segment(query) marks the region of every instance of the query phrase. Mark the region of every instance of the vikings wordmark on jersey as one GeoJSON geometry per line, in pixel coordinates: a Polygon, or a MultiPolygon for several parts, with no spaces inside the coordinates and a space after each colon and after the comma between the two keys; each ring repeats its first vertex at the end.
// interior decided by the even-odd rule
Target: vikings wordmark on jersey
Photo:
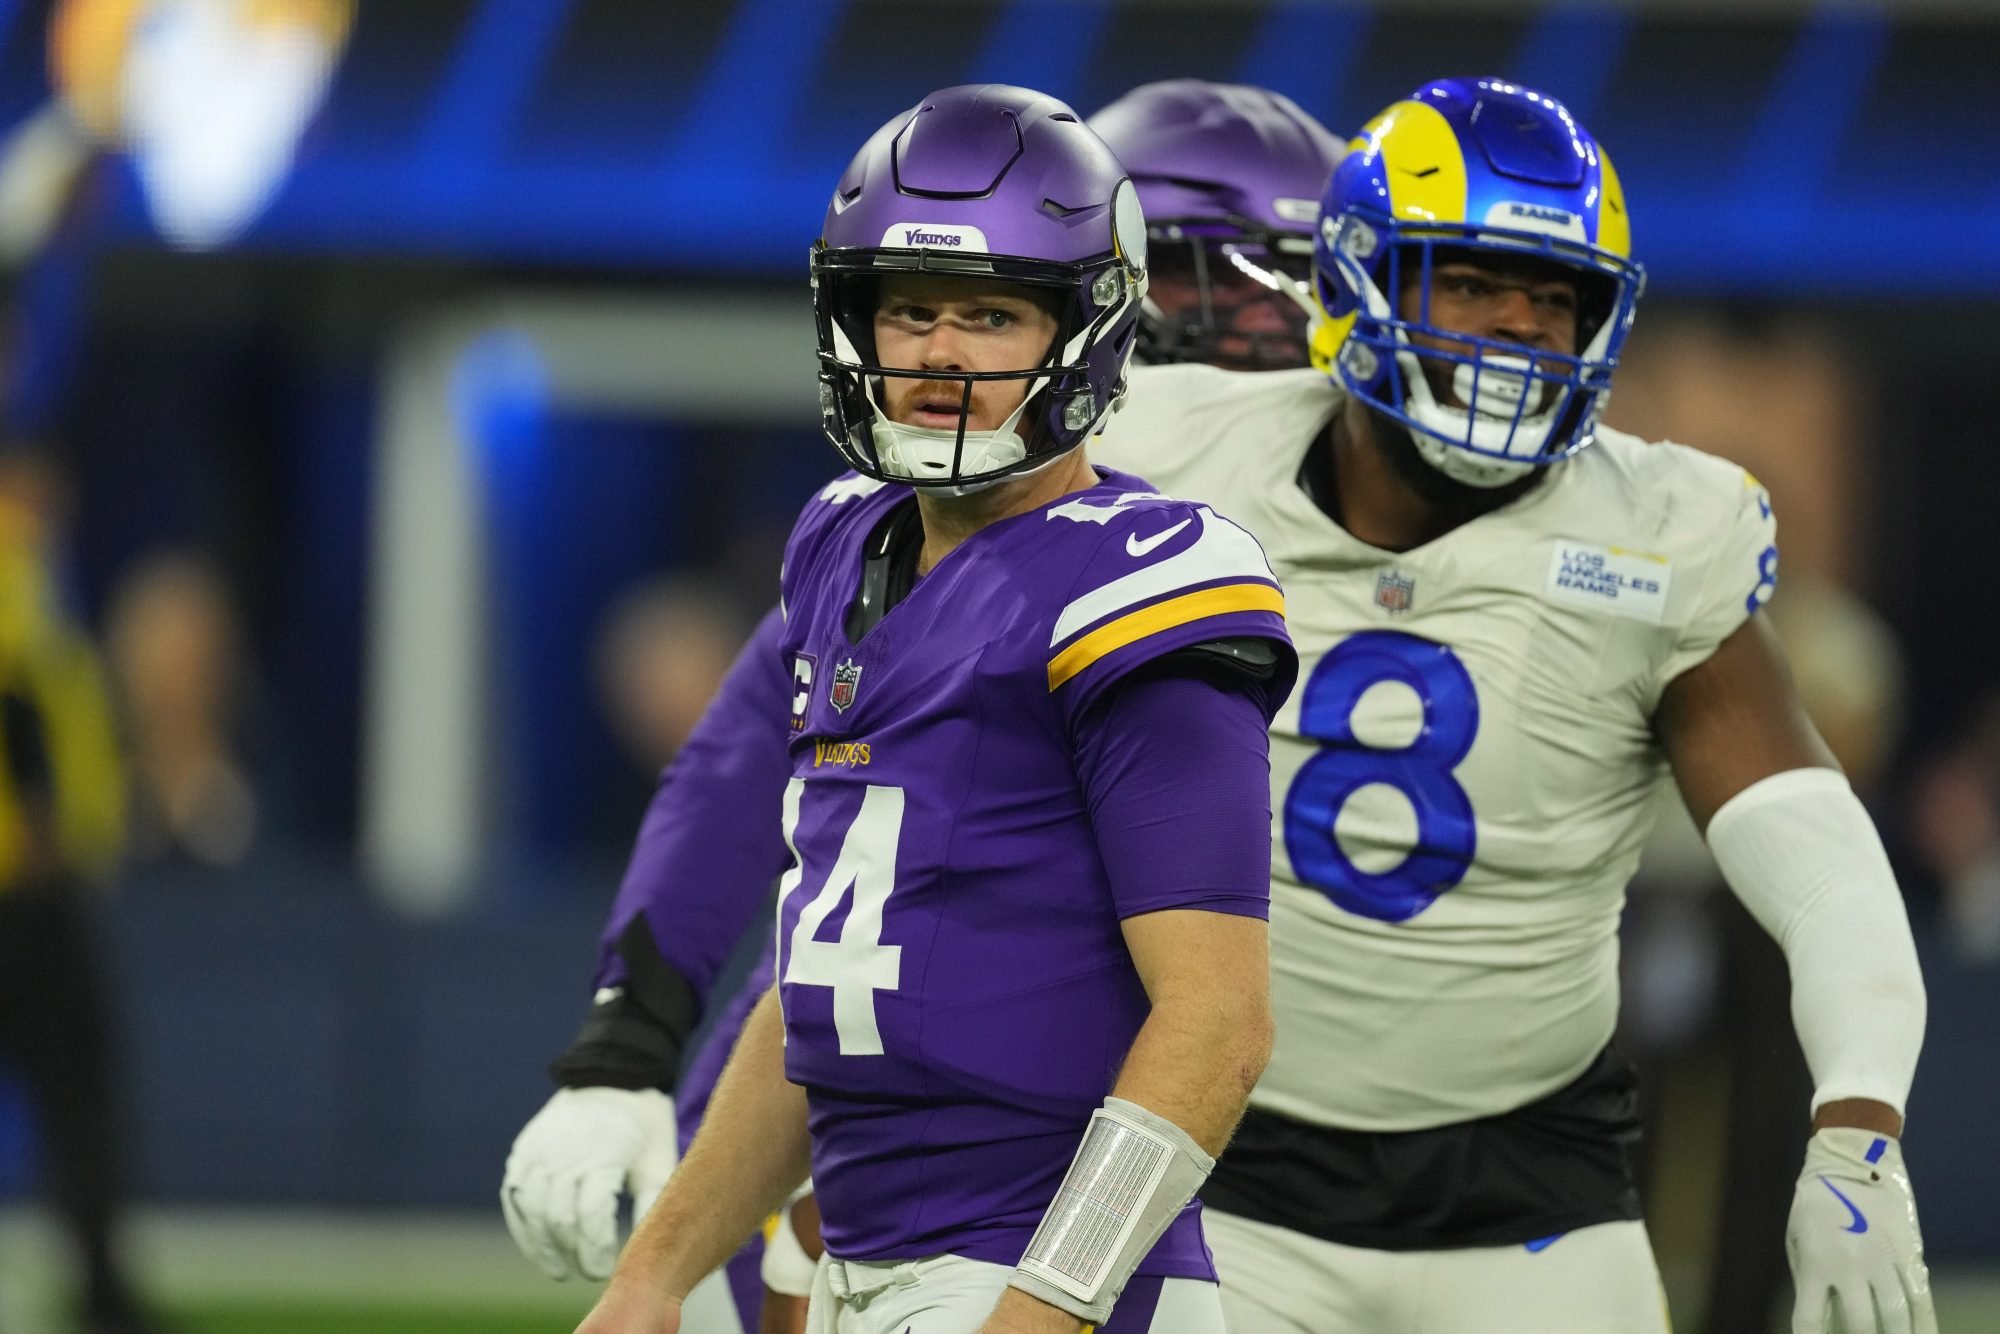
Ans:
{"type": "MultiPolygon", "coordinates": [[[[1257,542],[1206,506],[1165,499],[1116,474],[1094,488],[985,527],[960,544],[854,642],[847,637],[871,532],[913,497],[907,488],[834,483],[805,508],[786,552],[783,649],[801,687],[782,822],[795,864],[780,884],[777,967],[790,1077],[808,1089],[815,1169],[829,1251],[848,1260],[955,1254],[1010,1265],[1017,1263],[1149,1008],[1118,925],[1123,916],[1187,904],[1107,881],[1075,769],[1072,728],[1108,687],[1137,667],[1203,642],[1252,638],[1276,642],[1290,683],[1281,594],[1257,542]]],[[[1212,1277],[1194,1205],[1170,1229],[1140,1274],[1212,1277]]]]}
{"type": "Polygon", "coordinates": [[[1392,553],[1360,543],[1319,509],[1297,482],[1301,464],[1343,399],[1313,370],[1249,376],[1181,365],[1136,370],[1127,405],[1091,449],[1096,462],[1140,473],[1165,492],[1216,505],[1260,539],[1284,588],[1304,683],[1273,722],[1273,955],[1278,1044],[1251,1105],[1308,1123],[1366,1131],[1406,1131],[1499,1114],[1551,1094],[1588,1068],[1612,1035],[1617,1003],[1615,934],[1624,892],[1650,828],[1650,802],[1667,769],[1650,721],[1667,683],[1708,656],[1768,595],[1777,573],[1769,500],[1740,467],[1677,445],[1650,445],[1610,429],[1531,493],[1414,551],[1392,553]]]}

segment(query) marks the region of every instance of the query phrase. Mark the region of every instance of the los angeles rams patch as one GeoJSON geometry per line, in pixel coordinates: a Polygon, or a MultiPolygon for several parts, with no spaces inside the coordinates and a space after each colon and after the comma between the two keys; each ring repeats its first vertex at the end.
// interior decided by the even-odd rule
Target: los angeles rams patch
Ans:
{"type": "Polygon", "coordinates": [[[1558,539],[1553,550],[1544,592],[1551,601],[1635,619],[1656,625],[1664,621],[1673,565],[1666,557],[1558,539]]]}

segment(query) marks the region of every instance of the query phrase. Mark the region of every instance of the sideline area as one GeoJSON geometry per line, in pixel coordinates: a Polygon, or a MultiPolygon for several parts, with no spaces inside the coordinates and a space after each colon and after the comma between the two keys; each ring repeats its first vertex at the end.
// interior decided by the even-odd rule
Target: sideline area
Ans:
{"type": "MultiPolygon", "coordinates": [[[[138,1211],[132,1244],[149,1293],[180,1334],[563,1334],[579,1321],[596,1295],[596,1285],[551,1283],[518,1256],[496,1208],[490,1215],[226,1209],[149,1209],[138,1211]]],[[[53,1334],[65,1327],[59,1317],[68,1263],[55,1232],[35,1210],[16,1205],[0,1209],[0,1334],[53,1334]]],[[[1934,1273],[1940,1327],[1954,1334],[2000,1334],[2000,1272],[1952,1269],[1934,1273]]]]}

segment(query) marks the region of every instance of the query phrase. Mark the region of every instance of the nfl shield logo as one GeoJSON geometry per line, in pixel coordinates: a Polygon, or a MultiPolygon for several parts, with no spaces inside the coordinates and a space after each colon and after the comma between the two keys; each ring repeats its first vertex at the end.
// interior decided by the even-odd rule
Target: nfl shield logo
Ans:
{"type": "Polygon", "coordinates": [[[850,659],[835,666],[829,699],[836,712],[845,712],[854,702],[862,668],[850,659]]]}
{"type": "Polygon", "coordinates": [[[1390,569],[1379,576],[1375,594],[1375,603],[1392,614],[1408,611],[1412,607],[1415,580],[1390,569]]]}

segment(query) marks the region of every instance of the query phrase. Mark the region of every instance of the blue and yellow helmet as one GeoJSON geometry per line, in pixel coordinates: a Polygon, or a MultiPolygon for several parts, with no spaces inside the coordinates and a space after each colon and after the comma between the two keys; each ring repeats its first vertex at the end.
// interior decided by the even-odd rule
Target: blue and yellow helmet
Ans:
{"type": "Polygon", "coordinates": [[[1497,79],[1450,79],[1429,83],[1368,122],[1334,172],[1322,201],[1314,263],[1314,292],[1327,317],[1315,333],[1314,362],[1376,411],[1405,427],[1425,460],[1459,482],[1491,488],[1568,457],[1590,444],[1644,285],[1644,270],[1630,258],[1630,227],[1620,183],[1603,149],[1555,98],[1497,79]],[[1430,322],[1430,278],[1434,263],[1470,253],[1552,261],[1578,274],[1578,356],[1438,328],[1430,322]],[[1420,362],[1449,368],[1454,402],[1440,403],[1420,362]],[[1399,297],[1413,283],[1422,284],[1417,318],[1403,319],[1399,297]],[[1449,339],[1449,351],[1426,342],[1420,359],[1412,337],[1449,339]]]}

